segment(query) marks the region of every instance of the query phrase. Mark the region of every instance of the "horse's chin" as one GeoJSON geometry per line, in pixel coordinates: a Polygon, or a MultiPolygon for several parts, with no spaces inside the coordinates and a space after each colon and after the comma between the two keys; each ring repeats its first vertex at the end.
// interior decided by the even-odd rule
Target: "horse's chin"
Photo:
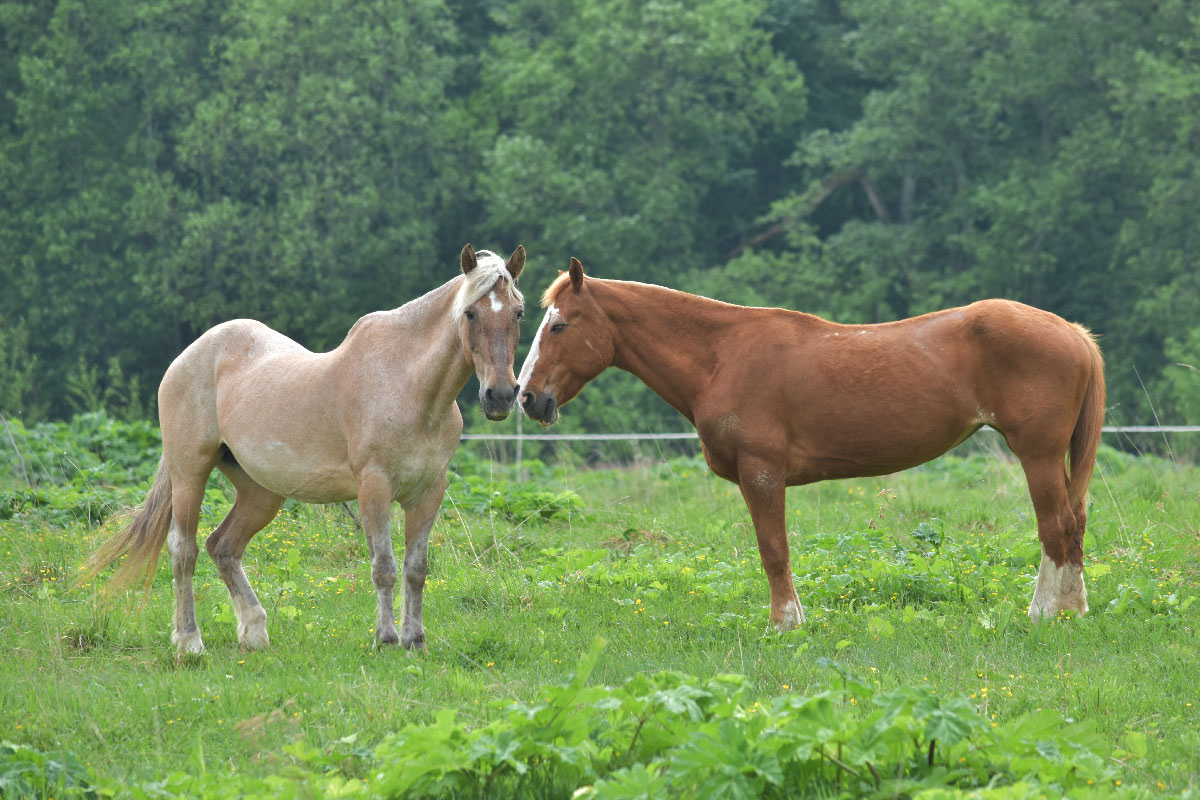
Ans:
{"type": "Polygon", "coordinates": [[[499,412],[491,412],[485,411],[485,417],[491,421],[501,421],[506,420],[511,413],[507,411],[499,412]]]}

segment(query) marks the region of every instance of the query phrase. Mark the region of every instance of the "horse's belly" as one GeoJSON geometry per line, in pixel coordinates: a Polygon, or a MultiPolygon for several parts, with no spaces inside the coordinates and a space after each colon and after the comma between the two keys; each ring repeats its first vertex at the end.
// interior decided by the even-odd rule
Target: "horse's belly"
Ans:
{"type": "Polygon", "coordinates": [[[876,428],[863,428],[855,435],[827,433],[820,437],[806,436],[792,450],[789,460],[789,481],[804,483],[818,480],[876,476],[895,473],[927,462],[941,455],[967,438],[980,426],[976,423],[947,420],[941,424],[928,426],[920,430],[909,428],[890,432],[876,428]]]}
{"type": "Polygon", "coordinates": [[[346,461],[319,457],[284,442],[273,441],[256,448],[230,448],[240,466],[253,480],[274,492],[289,498],[312,503],[327,503],[354,499],[357,495],[357,483],[346,461]]]}

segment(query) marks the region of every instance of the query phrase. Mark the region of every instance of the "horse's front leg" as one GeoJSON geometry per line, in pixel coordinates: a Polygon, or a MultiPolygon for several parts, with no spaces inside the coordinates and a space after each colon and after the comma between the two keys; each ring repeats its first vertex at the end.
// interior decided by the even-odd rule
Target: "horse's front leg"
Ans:
{"type": "Polygon", "coordinates": [[[383,471],[364,471],[358,478],[359,504],[362,524],[370,552],[372,580],[377,591],[378,615],[375,636],[377,646],[398,644],[399,640],[394,617],[394,588],[397,578],[397,565],[394,557],[391,539],[390,518],[392,491],[391,482],[383,471]]]}
{"type": "Polygon", "coordinates": [[[776,629],[782,631],[793,629],[805,621],[805,615],[794,587],[786,527],[786,484],[781,471],[762,459],[739,457],[738,462],[738,483],[751,514],[756,534],[760,556],[770,586],[770,615],[776,629]]]}
{"type": "Polygon", "coordinates": [[[443,477],[410,505],[405,507],[405,527],[406,549],[403,572],[404,584],[404,604],[401,643],[404,648],[424,648],[425,636],[423,624],[423,594],[428,568],[428,545],[430,532],[439,510],[447,484],[443,477]]]}

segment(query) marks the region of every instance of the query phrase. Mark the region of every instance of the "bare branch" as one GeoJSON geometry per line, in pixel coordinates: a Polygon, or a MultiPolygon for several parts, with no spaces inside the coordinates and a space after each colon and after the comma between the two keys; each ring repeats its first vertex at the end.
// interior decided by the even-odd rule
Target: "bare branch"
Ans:
{"type": "Polygon", "coordinates": [[[879,221],[885,224],[891,224],[892,220],[874,184],[867,176],[864,175],[859,177],[859,182],[872,205],[879,221]]]}
{"type": "Polygon", "coordinates": [[[729,253],[727,258],[732,258],[746,249],[754,247],[784,232],[790,226],[812,213],[820,204],[840,187],[861,176],[862,166],[853,166],[829,174],[817,182],[812,183],[802,196],[797,200],[795,212],[781,219],[765,231],[748,240],[729,253]]]}

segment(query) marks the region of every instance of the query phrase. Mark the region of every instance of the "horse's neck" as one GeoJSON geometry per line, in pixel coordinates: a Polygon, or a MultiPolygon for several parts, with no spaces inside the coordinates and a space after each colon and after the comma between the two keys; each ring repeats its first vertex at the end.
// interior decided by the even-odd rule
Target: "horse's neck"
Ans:
{"type": "Polygon", "coordinates": [[[384,370],[394,381],[407,383],[403,391],[430,414],[437,415],[447,411],[469,379],[474,368],[463,350],[457,321],[452,318],[451,310],[460,279],[456,278],[424,295],[398,308],[364,317],[351,331],[343,345],[347,358],[359,368],[374,371],[384,370]]]}
{"type": "Polygon", "coordinates": [[[738,307],[663,288],[630,283],[608,282],[597,291],[595,282],[593,292],[614,328],[615,353],[614,365],[635,375],[673,407],[694,423],[694,404],[718,365],[717,339],[730,323],[734,322],[738,307]]]}

